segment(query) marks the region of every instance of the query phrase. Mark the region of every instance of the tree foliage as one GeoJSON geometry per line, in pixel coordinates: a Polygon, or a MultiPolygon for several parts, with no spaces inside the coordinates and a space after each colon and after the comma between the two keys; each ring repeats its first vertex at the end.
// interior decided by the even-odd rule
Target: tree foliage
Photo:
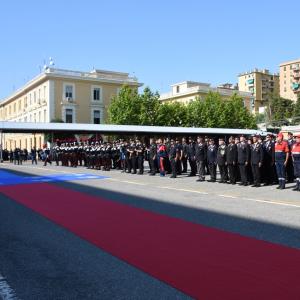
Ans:
{"type": "Polygon", "coordinates": [[[137,90],[126,86],[121,89],[120,94],[113,98],[111,104],[108,109],[108,122],[114,124],[126,124],[147,125],[170,126],[195,127],[210,127],[233,128],[256,128],[256,123],[255,118],[245,107],[242,98],[236,94],[226,99],[222,99],[219,93],[209,93],[203,98],[197,98],[186,105],[176,102],[163,103],[159,102],[159,94],[152,92],[149,88],[145,88],[142,94],[138,94],[137,90]]]}

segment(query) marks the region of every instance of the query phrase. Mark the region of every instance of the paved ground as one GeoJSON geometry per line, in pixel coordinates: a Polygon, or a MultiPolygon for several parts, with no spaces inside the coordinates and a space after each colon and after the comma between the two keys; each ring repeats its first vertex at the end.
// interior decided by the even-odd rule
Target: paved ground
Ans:
{"type": "MultiPolygon", "coordinates": [[[[83,168],[71,168],[25,164],[20,167],[5,163],[1,165],[1,170],[25,177],[38,176],[37,180],[52,181],[54,176],[60,177],[59,181],[50,183],[93,195],[100,195],[111,200],[201,224],[278,244],[300,249],[300,193],[291,190],[292,185],[288,185],[285,191],[276,190],[276,186],[256,188],[227,185],[216,183],[196,182],[194,177],[181,176],[177,179],[126,174],[114,170],[109,172],[90,170],[83,168]],[[61,179],[62,175],[71,175],[69,178],[61,179]],[[88,174],[83,177],[77,174],[88,174]],[[101,177],[93,178],[94,174],[101,177]]],[[[1,194],[0,199],[0,297],[11,292],[10,297],[14,294],[19,299],[189,299],[186,295],[92,245],[23,206],[1,194]]]]}

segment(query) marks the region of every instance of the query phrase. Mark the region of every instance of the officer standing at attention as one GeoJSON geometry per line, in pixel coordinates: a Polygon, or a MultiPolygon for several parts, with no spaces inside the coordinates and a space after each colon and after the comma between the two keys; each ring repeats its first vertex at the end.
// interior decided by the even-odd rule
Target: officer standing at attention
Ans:
{"type": "Polygon", "coordinates": [[[219,145],[217,153],[217,162],[220,173],[221,178],[219,182],[220,183],[227,183],[227,177],[228,179],[227,172],[226,160],[227,152],[227,147],[225,143],[224,138],[219,138],[219,145]]]}
{"type": "Polygon", "coordinates": [[[237,146],[235,143],[235,139],[232,137],[229,138],[229,143],[227,147],[226,158],[227,165],[228,169],[229,177],[229,183],[234,184],[236,184],[237,178],[237,146]]]}
{"type": "Polygon", "coordinates": [[[195,158],[197,166],[197,170],[198,174],[199,177],[197,181],[201,181],[200,182],[205,180],[205,164],[207,152],[206,146],[202,137],[199,136],[197,139],[197,142],[195,150],[195,158]]]}
{"type": "Polygon", "coordinates": [[[156,174],[157,166],[157,146],[153,138],[150,138],[149,153],[149,162],[150,170],[149,175],[154,176],[156,174]]]}
{"type": "Polygon", "coordinates": [[[300,191],[300,135],[299,133],[296,137],[295,143],[293,144],[291,152],[293,163],[294,170],[294,174],[296,178],[296,187],[292,190],[296,191],[300,191]]]}
{"type": "Polygon", "coordinates": [[[137,162],[139,171],[138,174],[141,175],[144,173],[144,155],[145,149],[140,140],[136,140],[136,146],[135,151],[137,154],[137,162]]]}
{"type": "Polygon", "coordinates": [[[263,150],[264,154],[263,161],[262,172],[264,184],[265,186],[270,185],[275,181],[274,166],[275,154],[274,149],[274,143],[270,134],[266,135],[266,139],[263,143],[263,150]]]}
{"type": "Polygon", "coordinates": [[[247,175],[246,168],[248,165],[249,161],[249,157],[250,153],[249,146],[244,136],[242,135],[240,138],[240,143],[237,144],[238,158],[238,162],[241,179],[241,181],[240,185],[248,186],[247,178],[247,175]]]}
{"type": "Polygon", "coordinates": [[[179,160],[180,150],[174,142],[174,141],[172,138],[170,142],[169,153],[169,159],[171,167],[172,174],[170,178],[176,178],[177,176],[177,161],[179,160]]]}
{"type": "Polygon", "coordinates": [[[283,140],[283,134],[279,133],[277,137],[277,140],[275,144],[275,162],[277,175],[278,177],[279,185],[276,189],[285,189],[285,184],[286,178],[285,180],[286,172],[286,167],[288,162],[289,156],[289,149],[288,144],[287,142],[283,140]]]}
{"type": "Polygon", "coordinates": [[[37,152],[35,147],[34,146],[31,150],[31,154],[30,152],[32,164],[34,164],[34,162],[37,166],[37,152]]]}
{"type": "Polygon", "coordinates": [[[182,173],[187,173],[187,167],[188,151],[188,145],[186,141],[186,138],[182,138],[182,146],[181,155],[180,159],[182,164],[182,173]]]}
{"type": "Polygon", "coordinates": [[[207,181],[209,182],[216,182],[216,174],[217,156],[217,147],[215,144],[214,139],[210,138],[212,139],[209,139],[207,151],[207,159],[210,176],[210,180],[207,181]]]}
{"type": "Polygon", "coordinates": [[[197,170],[197,168],[195,158],[195,152],[196,144],[191,136],[190,138],[189,136],[188,153],[188,158],[191,170],[188,176],[190,177],[195,176],[196,176],[197,170]]]}
{"type": "Polygon", "coordinates": [[[251,146],[251,165],[253,177],[254,184],[251,186],[256,187],[260,187],[261,181],[261,169],[263,162],[263,149],[261,143],[258,142],[258,136],[253,136],[253,143],[251,146]]]}
{"type": "Polygon", "coordinates": [[[175,141],[175,145],[177,149],[177,153],[179,153],[179,155],[176,161],[176,170],[178,175],[181,175],[182,173],[181,155],[182,151],[183,147],[182,149],[182,144],[180,142],[178,138],[176,138],[175,141]]]}

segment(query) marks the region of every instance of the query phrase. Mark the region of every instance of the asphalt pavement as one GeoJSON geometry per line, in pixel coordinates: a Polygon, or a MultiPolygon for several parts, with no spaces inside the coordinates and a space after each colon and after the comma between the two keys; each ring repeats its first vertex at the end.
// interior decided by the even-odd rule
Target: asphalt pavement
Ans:
{"type": "MultiPolygon", "coordinates": [[[[196,178],[183,175],[175,179],[157,176],[125,174],[117,170],[106,171],[89,170],[83,167],[73,168],[25,164],[19,167],[5,162],[1,166],[1,170],[19,176],[44,181],[88,194],[101,196],[107,199],[200,224],[294,248],[300,249],[300,193],[292,191],[293,184],[288,184],[286,190],[280,191],[274,186],[257,188],[206,182],[196,182],[196,178]]],[[[0,196],[0,299],[9,288],[13,291],[7,299],[189,299],[188,296],[96,247],[61,227],[1,194],[0,196]],[[7,288],[1,288],[1,275],[4,279],[7,288]]],[[[4,184],[0,179],[0,186],[4,184]]]]}

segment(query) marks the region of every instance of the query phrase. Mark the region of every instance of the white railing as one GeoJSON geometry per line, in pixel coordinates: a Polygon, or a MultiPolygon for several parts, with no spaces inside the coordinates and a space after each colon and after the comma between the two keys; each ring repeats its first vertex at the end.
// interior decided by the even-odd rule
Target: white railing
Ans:
{"type": "Polygon", "coordinates": [[[124,74],[125,75],[113,74],[109,74],[101,73],[101,71],[97,72],[85,72],[68,70],[60,69],[49,68],[45,70],[46,75],[47,74],[55,74],[59,75],[76,77],[83,78],[90,78],[95,79],[95,78],[121,81],[132,82],[137,82],[137,78],[135,77],[130,77],[124,74]]]}

